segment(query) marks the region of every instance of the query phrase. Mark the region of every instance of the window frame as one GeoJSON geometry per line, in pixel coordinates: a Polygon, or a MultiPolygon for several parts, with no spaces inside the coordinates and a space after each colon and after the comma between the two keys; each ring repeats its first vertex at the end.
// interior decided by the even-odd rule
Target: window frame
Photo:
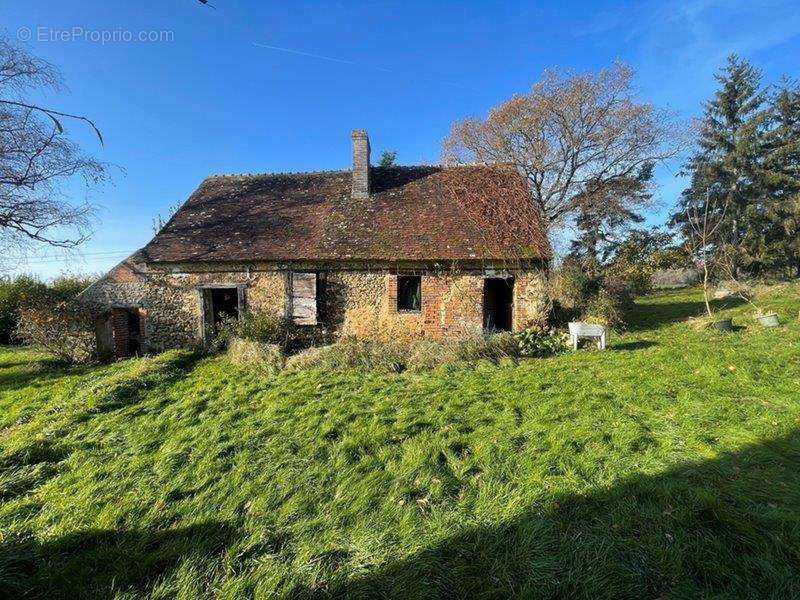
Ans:
{"type": "Polygon", "coordinates": [[[322,324],[320,313],[320,287],[321,279],[319,271],[311,270],[305,270],[301,271],[291,271],[288,273],[287,306],[287,317],[292,323],[295,326],[303,328],[308,327],[314,327],[322,324]],[[294,290],[295,278],[297,275],[306,276],[314,275],[314,315],[313,322],[298,322],[297,319],[302,318],[295,314],[295,297],[294,290]]]}
{"type": "Polygon", "coordinates": [[[205,283],[194,286],[197,291],[199,318],[200,340],[205,347],[208,347],[213,337],[213,319],[209,325],[207,310],[210,305],[210,296],[211,290],[225,288],[237,288],[237,304],[238,320],[242,319],[247,308],[246,301],[246,297],[247,283],[205,283]]]}
{"type": "Polygon", "coordinates": [[[397,275],[396,282],[396,291],[395,308],[397,313],[410,314],[418,314],[422,312],[423,300],[422,284],[423,276],[416,274],[406,274],[404,275],[397,275]],[[400,304],[401,296],[400,291],[401,285],[400,283],[401,279],[415,279],[418,281],[419,291],[419,307],[415,309],[413,308],[401,308],[400,304]]]}

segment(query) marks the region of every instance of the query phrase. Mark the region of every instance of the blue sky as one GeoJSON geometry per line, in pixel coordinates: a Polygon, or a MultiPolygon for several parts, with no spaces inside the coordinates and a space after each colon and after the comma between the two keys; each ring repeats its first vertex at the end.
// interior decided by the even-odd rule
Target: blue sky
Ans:
{"type": "MultiPolygon", "coordinates": [[[[96,272],[105,270],[151,238],[153,217],[184,201],[202,179],[208,174],[349,168],[349,130],[367,128],[375,156],[383,149],[397,149],[400,164],[438,161],[440,143],[453,120],[484,111],[516,92],[525,92],[545,68],[556,66],[582,71],[600,69],[618,58],[636,67],[639,98],[673,109],[688,117],[701,113],[701,102],[714,91],[713,75],[732,51],[760,66],[768,83],[784,74],[800,78],[800,6],[796,1],[594,2],[282,2],[211,0],[213,9],[192,0],[143,0],[127,2],[103,0],[17,2],[2,0],[2,26],[12,39],[30,34],[29,50],[60,67],[69,89],[45,99],[51,108],[88,115],[100,126],[106,141],[104,147],[79,123],[68,124],[69,132],[90,153],[112,165],[113,185],[93,192],[91,199],[100,206],[95,236],[66,262],[47,250],[20,269],[49,277],[64,271],[96,272]],[[168,40],[148,42],[94,41],[104,31],[169,31],[168,40]],[[62,31],[71,39],[59,40],[62,31]]],[[[659,223],[682,187],[674,166],[659,168],[659,207],[649,220],[659,223]]],[[[72,192],[79,201],[85,193],[76,186],[72,192]]]]}

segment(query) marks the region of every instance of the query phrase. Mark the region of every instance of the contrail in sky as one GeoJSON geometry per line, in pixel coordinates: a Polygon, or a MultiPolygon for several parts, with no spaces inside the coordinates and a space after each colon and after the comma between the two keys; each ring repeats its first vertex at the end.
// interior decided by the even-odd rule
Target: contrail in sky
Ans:
{"type": "MultiPolygon", "coordinates": [[[[354,61],[323,55],[306,52],[294,49],[270,45],[257,42],[252,42],[253,46],[257,47],[311,58],[371,69],[387,73],[400,73],[400,71],[385,68],[378,66],[361,64],[354,61]]],[[[464,89],[475,89],[458,83],[445,81],[429,77],[424,78],[444,85],[456,87],[464,89]]]]}

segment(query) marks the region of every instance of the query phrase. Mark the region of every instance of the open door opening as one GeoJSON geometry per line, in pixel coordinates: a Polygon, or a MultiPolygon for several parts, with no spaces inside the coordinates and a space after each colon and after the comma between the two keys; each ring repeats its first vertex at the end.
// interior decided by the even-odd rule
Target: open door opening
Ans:
{"type": "Polygon", "coordinates": [[[514,278],[485,278],[483,294],[483,327],[485,332],[500,331],[511,331],[512,327],[513,293],[514,278]]]}
{"type": "Polygon", "coordinates": [[[122,358],[140,356],[143,352],[143,310],[136,307],[114,307],[98,330],[98,351],[103,352],[111,351],[116,358],[122,358]]]}
{"type": "Polygon", "coordinates": [[[219,327],[223,320],[228,318],[239,319],[240,291],[237,287],[221,287],[219,288],[205,288],[202,290],[203,298],[203,307],[204,335],[206,343],[218,333],[219,327]]]}
{"type": "Polygon", "coordinates": [[[140,356],[142,352],[140,335],[141,327],[141,320],[139,310],[128,310],[128,348],[127,352],[128,356],[140,356]]]}

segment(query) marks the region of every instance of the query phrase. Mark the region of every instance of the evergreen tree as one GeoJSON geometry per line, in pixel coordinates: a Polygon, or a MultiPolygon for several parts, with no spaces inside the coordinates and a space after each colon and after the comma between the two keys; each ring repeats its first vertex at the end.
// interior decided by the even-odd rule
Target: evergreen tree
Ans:
{"type": "Polygon", "coordinates": [[[390,167],[395,165],[397,155],[397,151],[392,151],[384,150],[381,154],[379,164],[380,167],[390,167]]]}
{"type": "Polygon", "coordinates": [[[569,256],[577,261],[586,272],[597,272],[607,261],[612,251],[622,240],[631,225],[643,223],[644,219],[636,210],[646,204],[650,199],[653,174],[653,163],[646,163],[640,167],[635,177],[625,177],[606,182],[592,191],[585,194],[579,199],[579,208],[575,221],[575,226],[578,232],[575,239],[571,241],[569,256]]]}
{"type": "Polygon", "coordinates": [[[737,265],[757,270],[769,261],[766,239],[769,221],[761,169],[766,151],[765,134],[771,112],[766,103],[766,92],[760,89],[761,73],[746,61],[732,55],[727,59],[727,64],[715,78],[719,83],[719,88],[712,99],[705,104],[704,115],[699,125],[698,149],[685,166],[691,177],[690,186],[685,190],[673,219],[686,233],[689,226],[686,221],[685,208],[707,196],[713,196],[719,211],[725,210],[724,226],[720,229],[724,241],[737,251],[737,265]]]}
{"type": "Polygon", "coordinates": [[[761,174],[768,194],[767,205],[767,212],[771,225],[768,241],[770,253],[775,259],[776,265],[795,269],[800,276],[800,88],[794,83],[784,80],[772,100],[770,129],[765,136],[767,153],[761,174]]]}

